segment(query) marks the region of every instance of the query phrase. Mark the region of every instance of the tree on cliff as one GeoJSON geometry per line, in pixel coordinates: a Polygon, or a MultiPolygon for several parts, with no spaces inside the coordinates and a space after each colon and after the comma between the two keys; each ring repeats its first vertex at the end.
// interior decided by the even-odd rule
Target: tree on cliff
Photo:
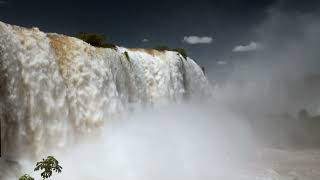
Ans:
{"type": "MultiPolygon", "coordinates": [[[[60,166],[58,161],[52,156],[48,156],[47,158],[42,160],[42,161],[36,163],[36,168],[33,170],[36,171],[43,170],[43,172],[41,172],[41,176],[43,179],[44,180],[51,177],[53,173],[54,172],[61,173],[62,169],[62,167],[60,166]]],[[[19,180],[35,180],[30,175],[26,174],[19,178],[19,180]]]]}

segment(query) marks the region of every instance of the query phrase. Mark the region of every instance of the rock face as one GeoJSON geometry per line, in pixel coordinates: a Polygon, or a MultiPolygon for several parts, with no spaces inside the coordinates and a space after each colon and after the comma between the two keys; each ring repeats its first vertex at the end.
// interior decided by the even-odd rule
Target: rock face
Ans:
{"type": "Polygon", "coordinates": [[[178,52],[141,49],[129,49],[118,46],[116,50],[105,48],[96,48],[78,39],[57,34],[47,34],[36,28],[29,29],[10,25],[0,22],[0,119],[2,123],[1,135],[3,156],[16,156],[18,152],[31,150],[34,154],[40,154],[54,145],[55,148],[63,148],[69,143],[74,141],[82,135],[98,132],[108,120],[116,118],[137,105],[154,105],[172,102],[179,102],[188,97],[200,96],[208,94],[208,82],[200,67],[190,58],[184,59],[178,52]]]}

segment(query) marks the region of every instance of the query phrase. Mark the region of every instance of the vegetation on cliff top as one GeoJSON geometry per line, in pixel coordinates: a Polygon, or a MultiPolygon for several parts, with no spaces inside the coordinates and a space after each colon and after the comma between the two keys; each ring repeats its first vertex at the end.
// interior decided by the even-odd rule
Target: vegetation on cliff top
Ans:
{"type": "Polygon", "coordinates": [[[159,51],[166,51],[164,50],[171,51],[175,51],[182,55],[186,60],[187,58],[187,53],[185,49],[181,48],[170,48],[167,46],[157,46],[153,49],[155,49],[159,51]]]}
{"type": "MultiPolygon", "coordinates": [[[[107,39],[105,35],[95,33],[91,33],[81,32],[82,33],[78,33],[75,37],[84,41],[93,46],[98,47],[107,48],[116,49],[116,47],[114,44],[108,43],[107,44],[107,39]]],[[[181,48],[170,48],[167,46],[156,46],[156,47],[152,49],[155,49],[159,51],[165,51],[165,50],[178,52],[184,59],[187,59],[187,53],[185,49],[181,48]]],[[[129,59],[126,53],[125,54],[128,60],[129,59]]]]}
{"type": "Polygon", "coordinates": [[[107,44],[107,39],[105,35],[93,33],[80,32],[82,33],[78,33],[75,37],[84,41],[93,46],[98,47],[107,48],[116,49],[116,46],[114,44],[108,43],[107,44]]]}

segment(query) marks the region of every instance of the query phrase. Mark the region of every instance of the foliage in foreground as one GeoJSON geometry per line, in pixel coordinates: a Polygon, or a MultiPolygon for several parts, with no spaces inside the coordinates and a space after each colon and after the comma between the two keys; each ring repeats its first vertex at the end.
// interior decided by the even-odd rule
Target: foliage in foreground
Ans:
{"type": "Polygon", "coordinates": [[[114,44],[108,43],[105,41],[107,40],[106,36],[105,36],[101,34],[92,33],[80,32],[82,33],[78,33],[75,37],[84,41],[93,46],[98,47],[107,48],[116,49],[116,46],[114,44]]]}
{"type": "Polygon", "coordinates": [[[34,180],[34,178],[33,178],[27,174],[26,174],[22,176],[18,179],[21,180],[34,180]]]}
{"type": "MultiPolygon", "coordinates": [[[[42,161],[36,163],[36,169],[35,167],[34,171],[42,171],[41,174],[41,176],[43,179],[44,180],[51,177],[53,173],[54,172],[61,173],[62,169],[62,167],[60,166],[58,161],[52,156],[48,156],[47,158],[42,160],[42,161]]],[[[19,178],[19,180],[35,180],[30,175],[26,174],[19,178]]]]}
{"type": "Polygon", "coordinates": [[[171,51],[175,51],[182,55],[186,60],[187,58],[187,53],[185,49],[181,48],[170,48],[167,46],[157,46],[153,49],[155,49],[159,51],[166,51],[164,50],[171,51]]]}

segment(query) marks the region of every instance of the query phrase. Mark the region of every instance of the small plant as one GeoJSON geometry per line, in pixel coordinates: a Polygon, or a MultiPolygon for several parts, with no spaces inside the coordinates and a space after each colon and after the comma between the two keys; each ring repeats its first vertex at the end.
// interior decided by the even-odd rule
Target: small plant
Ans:
{"type": "Polygon", "coordinates": [[[204,75],[206,74],[205,67],[203,66],[201,66],[202,71],[204,75]]]}
{"type": "Polygon", "coordinates": [[[58,161],[52,156],[48,156],[47,159],[43,159],[42,161],[38,162],[37,161],[36,168],[35,167],[34,171],[43,170],[42,174],[41,172],[41,177],[44,179],[48,178],[52,176],[52,172],[54,171],[58,173],[61,173],[62,169],[62,167],[60,166],[58,161]]]}
{"type": "MultiPolygon", "coordinates": [[[[36,163],[36,168],[33,170],[36,171],[43,170],[43,172],[41,172],[41,176],[43,179],[44,180],[51,177],[53,173],[54,172],[61,173],[62,169],[62,167],[60,166],[58,161],[52,156],[48,156],[47,158],[42,160],[42,161],[36,163]]],[[[35,180],[30,175],[26,174],[19,178],[19,180],[35,180]]]]}
{"type": "Polygon", "coordinates": [[[130,62],[130,58],[128,52],[126,51],[125,50],[124,54],[127,60],[130,62]]]}

